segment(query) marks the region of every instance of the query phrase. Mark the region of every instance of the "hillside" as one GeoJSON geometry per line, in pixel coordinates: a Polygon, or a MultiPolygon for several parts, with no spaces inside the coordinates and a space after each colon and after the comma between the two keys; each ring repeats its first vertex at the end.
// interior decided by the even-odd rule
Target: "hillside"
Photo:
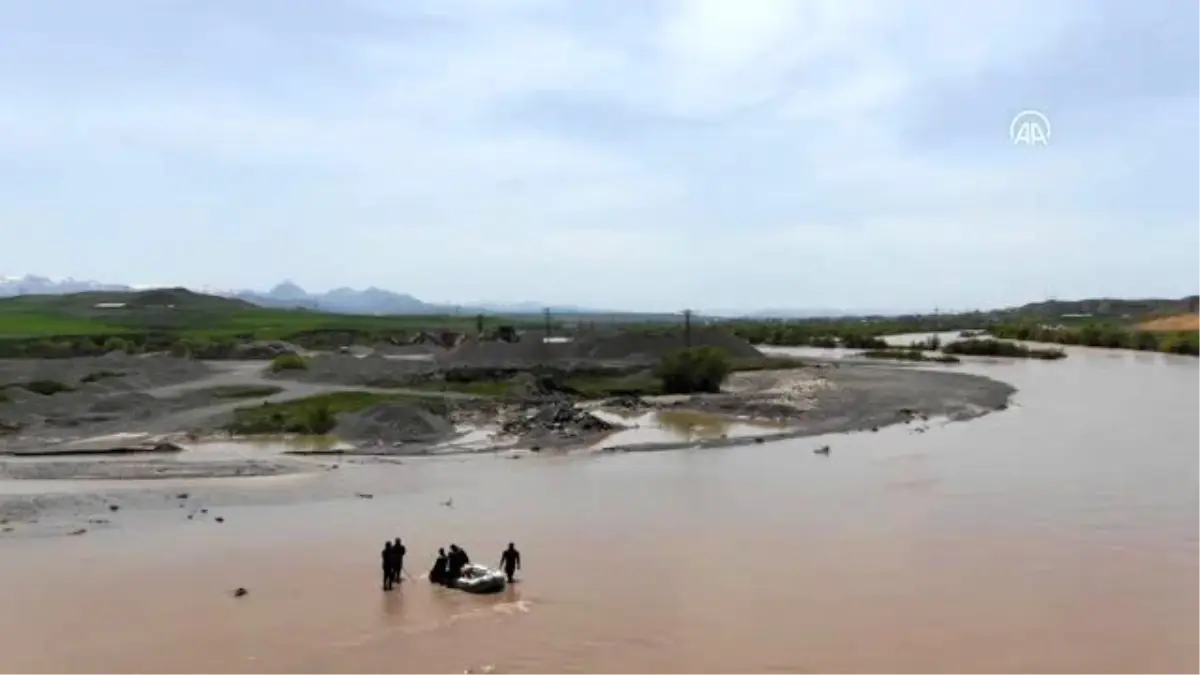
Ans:
{"type": "Polygon", "coordinates": [[[1155,332],[1200,331],[1200,314],[1190,313],[1163,317],[1144,322],[1137,326],[1138,330],[1155,332]]]}
{"type": "Polygon", "coordinates": [[[1098,319],[1105,319],[1124,322],[1152,317],[1169,316],[1197,311],[1198,296],[1193,295],[1177,299],[1166,299],[1158,298],[1136,299],[1097,298],[1077,300],[1053,300],[1028,304],[1004,311],[1008,313],[1046,318],[1057,318],[1086,315],[1098,319]]]}
{"type": "MultiPolygon", "coordinates": [[[[449,330],[467,332],[477,329],[477,317],[435,315],[403,316],[375,316],[336,314],[299,309],[262,308],[243,300],[192,292],[179,288],[138,291],[95,291],[58,295],[28,295],[0,299],[0,356],[93,352],[113,338],[136,345],[137,350],[164,350],[181,340],[209,344],[230,344],[252,340],[289,340],[319,349],[338,345],[410,340],[423,331],[449,330]]],[[[492,317],[485,320],[484,329],[494,329],[497,325],[544,326],[542,317],[531,320],[492,317]]]]}

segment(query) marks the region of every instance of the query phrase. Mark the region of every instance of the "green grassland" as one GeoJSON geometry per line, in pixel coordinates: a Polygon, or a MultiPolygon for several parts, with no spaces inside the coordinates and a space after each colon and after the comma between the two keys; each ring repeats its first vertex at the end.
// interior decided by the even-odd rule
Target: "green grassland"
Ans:
{"type": "MultiPolygon", "coordinates": [[[[410,339],[421,331],[450,330],[473,333],[478,327],[476,316],[417,315],[413,316],[379,316],[330,314],[310,310],[262,308],[243,301],[201,294],[181,289],[160,289],[140,292],[95,292],[61,295],[23,296],[0,299],[0,357],[30,356],[41,357],[101,353],[115,349],[131,351],[168,350],[178,342],[234,344],[252,340],[286,340],[314,348],[410,339]],[[101,303],[125,303],[124,307],[96,307],[101,303]]],[[[502,324],[516,327],[545,326],[542,317],[485,317],[485,331],[502,324]]]]}

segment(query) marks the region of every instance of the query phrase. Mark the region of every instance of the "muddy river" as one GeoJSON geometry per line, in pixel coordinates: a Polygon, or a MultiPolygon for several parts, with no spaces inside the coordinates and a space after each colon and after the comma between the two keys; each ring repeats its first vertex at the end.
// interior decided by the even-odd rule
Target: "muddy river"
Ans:
{"type": "MultiPolygon", "coordinates": [[[[184,518],[170,508],[109,515],[121,525],[74,537],[0,538],[0,671],[405,672],[802,672],[811,671],[1196,672],[1198,646],[1198,359],[1072,348],[1059,362],[969,360],[952,368],[1012,382],[1019,390],[1009,410],[966,423],[895,426],[873,433],[812,438],[734,448],[581,457],[435,458],[373,469],[394,495],[220,509],[223,521],[184,518]],[[437,548],[454,541],[480,562],[494,565],[506,542],[515,541],[525,559],[519,582],[497,596],[475,596],[433,588],[420,579],[437,548]],[[407,542],[411,578],[390,594],[379,591],[378,548],[395,535],[407,542]],[[828,456],[811,452],[828,443],[828,456]]],[[[720,434],[703,420],[665,420],[655,433],[720,434]]]]}

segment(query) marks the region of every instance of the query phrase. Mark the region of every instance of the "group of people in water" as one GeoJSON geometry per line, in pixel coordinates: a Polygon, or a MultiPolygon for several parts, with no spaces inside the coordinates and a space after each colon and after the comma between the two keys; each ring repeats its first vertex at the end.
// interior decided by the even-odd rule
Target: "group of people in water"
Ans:
{"type": "MultiPolygon", "coordinates": [[[[471,561],[467,551],[455,544],[450,544],[448,548],[440,548],[436,559],[428,575],[429,582],[453,588],[456,583],[463,575],[463,570],[471,561]]],[[[407,550],[399,537],[394,540],[386,542],[381,553],[383,580],[383,590],[393,590],[395,583],[400,583],[405,572],[404,561],[407,550]]],[[[521,555],[511,541],[500,557],[499,566],[506,576],[509,583],[513,582],[515,574],[521,567],[521,555]]]]}

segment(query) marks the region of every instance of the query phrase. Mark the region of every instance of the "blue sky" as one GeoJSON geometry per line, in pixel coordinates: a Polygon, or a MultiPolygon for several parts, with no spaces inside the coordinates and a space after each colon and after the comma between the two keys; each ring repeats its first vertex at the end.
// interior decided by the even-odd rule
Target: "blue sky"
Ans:
{"type": "Polygon", "coordinates": [[[989,307],[1054,297],[1194,294],[1200,277],[1198,8],[1194,1],[933,0],[707,0],[607,3],[577,0],[104,0],[2,0],[0,4],[0,274],[34,273],[122,282],[262,288],[287,278],[311,290],[376,285],[434,301],[523,300],[635,309],[805,307],[877,308],[989,307]],[[1012,116],[1023,109],[1041,110],[1053,124],[1048,147],[1014,147],[1007,134],[1012,116]]]}

